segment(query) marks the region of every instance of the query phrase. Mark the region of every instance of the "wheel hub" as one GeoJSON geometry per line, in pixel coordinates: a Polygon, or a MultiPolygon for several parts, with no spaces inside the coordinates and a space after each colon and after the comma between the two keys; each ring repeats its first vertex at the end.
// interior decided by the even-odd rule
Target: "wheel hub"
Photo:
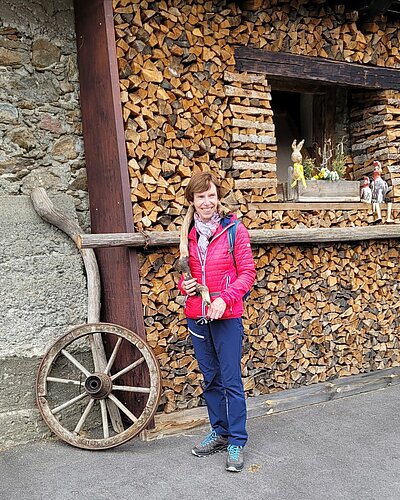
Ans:
{"type": "Polygon", "coordinates": [[[86,378],[84,385],[86,391],[88,395],[95,399],[103,399],[111,393],[112,389],[112,382],[110,376],[103,373],[94,373],[86,378]]]}

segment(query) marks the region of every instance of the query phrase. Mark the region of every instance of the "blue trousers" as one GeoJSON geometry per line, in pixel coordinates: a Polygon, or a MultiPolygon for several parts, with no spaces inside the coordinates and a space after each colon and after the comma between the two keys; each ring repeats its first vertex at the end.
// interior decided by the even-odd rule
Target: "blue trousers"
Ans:
{"type": "Polygon", "coordinates": [[[207,405],[210,423],[212,428],[218,435],[227,436],[229,444],[242,446],[246,444],[248,435],[246,429],[246,403],[241,375],[241,367],[242,345],[244,332],[241,318],[237,318],[225,320],[216,320],[203,324],[197,324],[195,320],[187,318],[187,322],[197,360],[204,379],[204,397],[207,405]]]}

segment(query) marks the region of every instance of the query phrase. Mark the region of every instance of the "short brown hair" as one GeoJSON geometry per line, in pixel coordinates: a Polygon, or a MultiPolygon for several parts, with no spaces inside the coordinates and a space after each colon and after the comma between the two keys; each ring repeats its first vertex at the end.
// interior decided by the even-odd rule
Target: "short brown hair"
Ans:
{"type": "Polygon", "coordinates": [[[210,189],[212,183],[216,186],[218,198],[220,198],[220,184],[217,178],[213,173],[209,172],[199,172],[194,174],[193,174],[185,190],[185,198],[189,203],[193,202],[194,198],[194,193],[201,193],[210,189]]]}

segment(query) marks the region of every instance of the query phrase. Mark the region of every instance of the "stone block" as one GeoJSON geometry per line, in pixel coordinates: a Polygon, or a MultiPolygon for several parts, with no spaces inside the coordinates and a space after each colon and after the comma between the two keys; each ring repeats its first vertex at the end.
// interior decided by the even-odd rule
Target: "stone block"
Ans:
{"type": "MultiPolygon", "coordinates": [[[[25,196],[0,196],[0,239],[2,243],[0,249],[0,378],[0,447],[8,447],[14,444],[27,442],[49,436],[49,432],[36,408],[35,397],[36,372],[41,358],[55,340],[62,336],[73,326],[87,322],[87,299],[86,282],[83,263],[79,252],[70,238],[59,230],[41,219],[35,212],[30,198],[25,196]]],[[[50,196],[56,207],[75,218],[75,206],[72,198],[65,195],[50,196]]]]}
{"type": "MultiPolygon", "coordinates": [[[[45,222],[37,215],[29,198],[21,196],[0,196],[0,212],[4,215],[0,221],[0,280],[2,284],[0,291],[0,357],[41,355],[54,340],[68,331],[71,326],[86,322],[87,297],[83,263],[79,252],[70,238],[55,227],[45,222]]],[[[65,195],[59,195],[54,198],[54,204],[70,214],[74,214],[74,202],[65,195]]]]}

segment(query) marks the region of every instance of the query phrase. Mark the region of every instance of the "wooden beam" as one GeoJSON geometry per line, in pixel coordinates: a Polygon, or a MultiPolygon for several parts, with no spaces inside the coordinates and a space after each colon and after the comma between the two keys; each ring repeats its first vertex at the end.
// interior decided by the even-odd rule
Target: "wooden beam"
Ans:
{"type": "MultiPolygon", "coordinates": [[[[251,243],[258,245],[271,244],[325,243],[344,242],[349,242],[381,239],[400,238],[400,223],[391,225],[378,225],[355,227],[310,228],[302,229],[271,229],[249,230],[251,243]]],[[[99,248],[120,246],[125,247],[156,247],[175,246],[179,245],[179,231],[150,231],[132,234],[125,233],[101,234],[92,234],[80,235],[77,242],[78,248],[99,248]]]]}
{"type": "MultiPolygon", "coordinates": [[[[275,211],[296,210],[301,211],[322,211],[330,210],[351,211],[355,210],[368,211],[372,211],[372,206],[370,203],[356,202],[311,202],[304,203],[298,202],[262,202],[258,203],[248,203],[248,210],[275,211]]],[[[392,210],[400,210],[400,203],[392,203],[392,210]]],[[[387,210],[387,205],[383,204],[381,206],[381,211],[387,210]]]]}
{"type": "MultiPolygon", "coordinates": [[[[264,417],[281,412],[339,399],[389,387],[400,383],[400,367],[396,367],[362,374],[343,377],[330,381],[311,385],[248,398],[247,403],[248,418],[264,417]]],[[[142,432],[142,439],[149,441],[161,437],[179,434],[190,429],[206,424],[208,420],[206,407],[199,407],[169,414],[156,415],[154,430],[142,432]]]]}
{"type": "Polygon", "coordinates": [[[272,52],[261,49],[243,46],[235,48],[236,70],[267,74],[266,77],[281,77],[287,79],[313,81],[325,84],[372,89],[385,89],[400,90],[400,70],[369,66],[358,64],[342,62],[320,58],[289,54],[282,52],[272,52]]]}
{"type": "MultiPolygon", "coordinates": [[[[112,0],[74,0],[78,64],[79,69],[81,106],[92,232],[97,233],[106,233],[119,232],[130,233],[134,231],[130,195],[130,187],[120,95],[114,29],[112,0]]],[[[101,317],[102,321],[118,324],[134,331],[144,339],[145,335],[137,256],[135,250],[125,247],[120,247],[109,250],[100,250],[96,252],[100,270],[102,289],[102,302],[101,317]]],[[[128,406],[135,413],[135,407],[140,411],[145,403],[145,396],[139,394],[131,395],[125,394],[128,406]]],[[[120,348],[119,357],[122,366],[127,366],[134,353],[120,348]]],[[[140,385],[140,379],[146,384],[146,376],[138,368],[135,372],[135,385],[140,385]]],[[[113,346],[107,346],[109,351],[113,346]]]]}

